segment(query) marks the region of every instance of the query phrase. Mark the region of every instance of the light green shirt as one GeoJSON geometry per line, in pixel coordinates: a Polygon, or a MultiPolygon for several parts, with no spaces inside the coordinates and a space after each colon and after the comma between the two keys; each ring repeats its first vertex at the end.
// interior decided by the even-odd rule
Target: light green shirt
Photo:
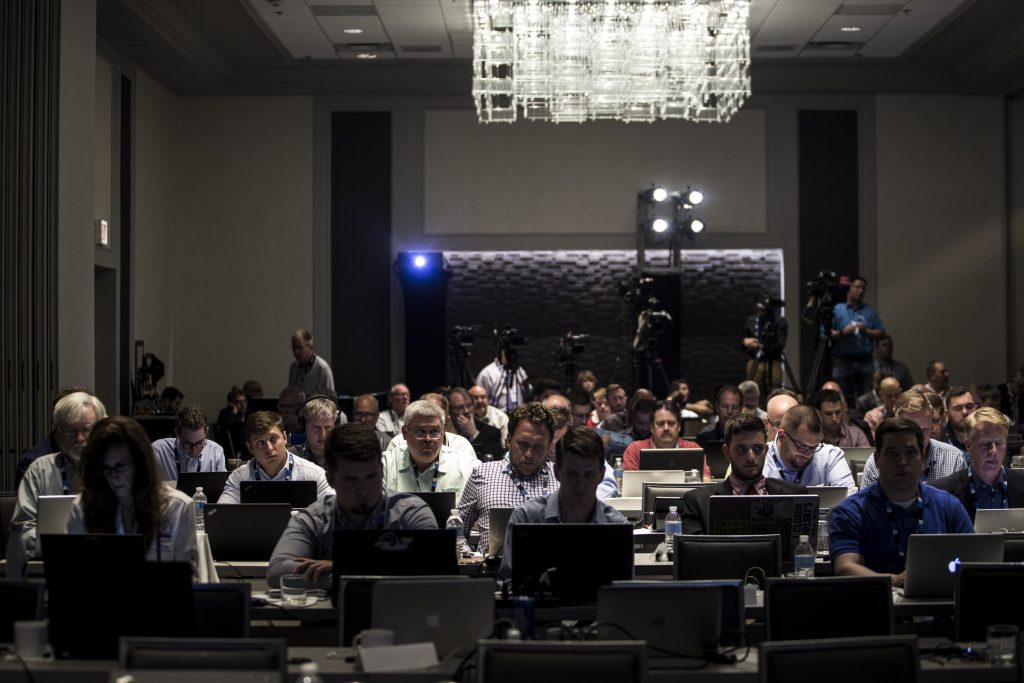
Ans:
{"type": "Polygon", "coordinates": [[[390,450],[384,454],[384,485],[386,489],[402,492],[443,492],[454,491],[458,500],[472,472],[481,462],[475,457],[453,450],[449,445],[442,445],[437,463],[437,481],[434,487],[435,469],[433,465],[429,466],[421,473],[417,472],[407,447],[400,450],[390,450]]]}

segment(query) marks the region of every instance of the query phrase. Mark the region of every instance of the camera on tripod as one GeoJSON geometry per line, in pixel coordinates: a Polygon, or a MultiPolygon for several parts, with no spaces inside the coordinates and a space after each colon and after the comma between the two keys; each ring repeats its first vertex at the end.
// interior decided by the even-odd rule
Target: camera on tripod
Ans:
{"type": "Polygon", "coordinates": [[[831,321],[834,301],[843,298],[845,288],[841,285],[835,272],[822,270],[807,283],[808,297],[802,316],[803,321],[808,324],[827,324],[831,321]]]}
{"type": "Polygon", "coordinates": [[[575,334],[570,331],[560,339],[559,346],[559,355],[563,357],[581,354],[585,351],[585,346],[589,339],[589,334],[575,334]]]}
{"type": "Polygon", "coordinates": [[[451,328],[449,335],[449,342],[451,347],[455,347],[463,349],[469,349],[473,347],[475,343],[475,338],[478,331],[478,326],[474,325],[456,325],[451,328]]]}
{"type": "Polygon", "coordinates": [[[654,289],[654,278],[647,276],[630,276],[621,281],[618,286],[619,296],[626,303],[638,308],[650,305],[650,302],[653,297],[654,289]]]}

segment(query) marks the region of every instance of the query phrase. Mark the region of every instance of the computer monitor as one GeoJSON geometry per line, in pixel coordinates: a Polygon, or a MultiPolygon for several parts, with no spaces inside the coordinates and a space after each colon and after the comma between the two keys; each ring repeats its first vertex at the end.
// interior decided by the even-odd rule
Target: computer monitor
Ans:
{"type": "Polygon", "coordinates": [[[793,550],[799,542],[799,535],[808,534],[811,547],[816,548],[819,500],[817,495],[792,495],[710,496],[708,534],[721,535],[733,535],[779,534],[782,539],[782,573],[793,571],[793,550]]]}
{"type": "Polygon", "coordinates": [[[293,508],[305,508],[317,500],[317,481],[280,481],[244,480],[239,483],[241,503],[288,503],[293,508]]]}
{"type": "Polygon", "coordinates": [[[439,528],[444,528],[450,515],[452,509],[456,508],[456,493],[453,491],[445,492],[413,492],[419,497],[428,504],[436,519],[439,528]]]}
{"type": "Polygon", "coordinates": [[[667,449],[640,449],[638,470],[681,470],[685,471],[696,470],[703,479],[705,455],[702,448],[671,448],[667,449]]]}
{"type": "Polygon", "coordinates": [[[1020,589],[1024,581],[1024,565],[997,563],[964,563],[959,565],[955,578],[954,600],[955,608],[956,642],[985,641],[987,625],[995,624],[1013,624],[1024,629],[1024,592],[1020,589]]]}
{"type": "Polygon", "coordinates": [[[677,580],[743,580],[750,576],[761,579],[761,573],[766,577],[775,577],[781,575],[781,540],[778,534],[760,535],[729,535],[725,536],[703,535],[689,535],[677,536],[674,543],[673,578],[677,580]]]}
{"type": "Polygon", "coordinates": [[[633,575],[633,541],[632,526],[628,524],[513,524],[508,531],[512,534],[512,589],[515,594],[553,600],[566,604],[594,604],[598,589],[616,580],[630,580],[633,575]]]}
{"type": "Polygon", "coordinates": [[[768,578],[764,593],[765,640],[789,640],[890,635],[894,629],[894,616],[891,581],[888,575],[872,576],[834,576],[786,578],[768,578]]]}
{"type": "Polygon", "coordinates": [[[810,672],[827,672],[824,677],[830,682],[847,683],[866,681],[897,681],[912,683],[920,680],[920,666],[918,650],[918,638],[915,634],[869,637],[765,642],[759,645],[758,680],[769,682],[805,680],[810,672]]]}
{"type": "Polygon", "coordinates": [[[259,671],[274,672],[273,678],[267,680],[283,680],[287,670],[286,641],[282,639],[224,638],[159,638],[123,637],[119,645],[119,664],[125,670],[198,670],[259,671]]]}
{"type": "Polygon", "coordinates": [[[291,506],[286,503],[249,504],[211,504],[206,505],[204,517],[205,529],[209,538],[211,554],[216,561],[269,561],[275,547],[291,518],[291,506]]]}
{"type": "Polygon", "coordinates": [[[459,573],[455,550],[456,531],[452,529],[403,530],[359,530],[343,529],[334,531],[333,548],[333,571],[335,575],[368,576],[455,575],[459,573]]]}
{"type": "Polygon", "coordinates": [[[554,641],[500,641],[480,641],[477,653],[477,667],[480,683],[522,683],[526,681],[584,681],[588,683],[642,683],[647,680],[647,646],[641,641],[600,641],[578,642],[554,641]]]}
{"type": "Polygon", "coordinates": [[[208,502],[214,502],[218,500],[223,491],[229,472],[181,472],[177,474],[176,488],[192,498],[197,487],[202,486],[208,502]]]}

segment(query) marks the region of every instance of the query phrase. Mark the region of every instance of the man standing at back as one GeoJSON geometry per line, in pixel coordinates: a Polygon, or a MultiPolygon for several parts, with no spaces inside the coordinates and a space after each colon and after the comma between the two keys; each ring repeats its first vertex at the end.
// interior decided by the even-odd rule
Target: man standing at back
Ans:
{"type": "Polygon", "coordinates": [[[851,280],[845,303],[836,304],[834,308],[831,335],[834,341],[833,354],[833,377],[838,381],[846,395],[855,398],[871,390],[871,375],[874,371],[874,342],[884,336],[886,331],[876,310],[863,302],[867,281],[863,277],[855,276],[851,280]]]}
{"type": "Polygon", "coordinates": [[[314,352],[313,334],[307,329],[299,329],[293,333],[291,341],[292,352],[295,359],[290,367],[288,385],[299,387],[307,397],[315,393],[319,389],[328,389],[334,393],[334,382],[333,373],[327,361],[314,352]]]}

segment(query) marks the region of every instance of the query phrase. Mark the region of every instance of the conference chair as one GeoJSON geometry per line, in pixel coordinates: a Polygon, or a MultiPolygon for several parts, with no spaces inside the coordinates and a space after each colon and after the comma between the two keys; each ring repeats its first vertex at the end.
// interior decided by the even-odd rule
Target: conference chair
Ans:
{"type": "MultiPolygon", "coordinates": [[[[146,638],[125,636],[119,640],[119,663],[121,668],[127,670],[264,671],[275,680],[283,681],[287,670],[286,643],[284,639],[227,638],[146,638]]],[[[190,681],[199,680],[189,676],[190,681]]]]}
{"type": "Polygon", "coordinates": [[[481,640],[478,645],[477,666],[480,683],[564,683],[568,681],[585,681],[589,683],[644,683],[647,679],[646,645],[644,641],[505,641],[481,640]]]}
{"type": "Polygon", "coordinates": [[[763,642],[759,647],[759,682],[764,683],[789,683],[808,679],[814,671],[830,683],[863,683],[867,681],[899,681],[903,683],[916,683],[920,678],[920,665],[916,635],[890,635],[892,636],[763,642]]]}
{"type": "Polygon", "coordinates": [[[764,596],[766,640],[770,641],[892,635],[894,624],[891,581],[888,576],[852,576],[847,577],[789,578],[771,578],[767,580],[764,596]]]}
{"type": "Polygon", "coordinates": [[[218,583],[214,584],[193,584],[193,610],[195,622],[195,637],[200,638],[248,638],[250,634],[250,615],[251,585],[247,583],[218,583]]]}
{"type": "Polygon", "coordinates": [[[781,564],[781,536],[777,534],[760,535],[692,535],[676,536],[674,550],[673,578],[678,580],[723,579],[745,579],[748,575],[757,576],[760,585],[762,578],[779,576],[781,564]]]}
{"type": "Polygon", "coordinates": [[[16,621],[35,620],[41,620],[44,615],[44,591],[45,585],[41,583],[15,582],[0,581],[0,628],[0,642],[9,643],[14,642],[13,626],[16,621]]]}

